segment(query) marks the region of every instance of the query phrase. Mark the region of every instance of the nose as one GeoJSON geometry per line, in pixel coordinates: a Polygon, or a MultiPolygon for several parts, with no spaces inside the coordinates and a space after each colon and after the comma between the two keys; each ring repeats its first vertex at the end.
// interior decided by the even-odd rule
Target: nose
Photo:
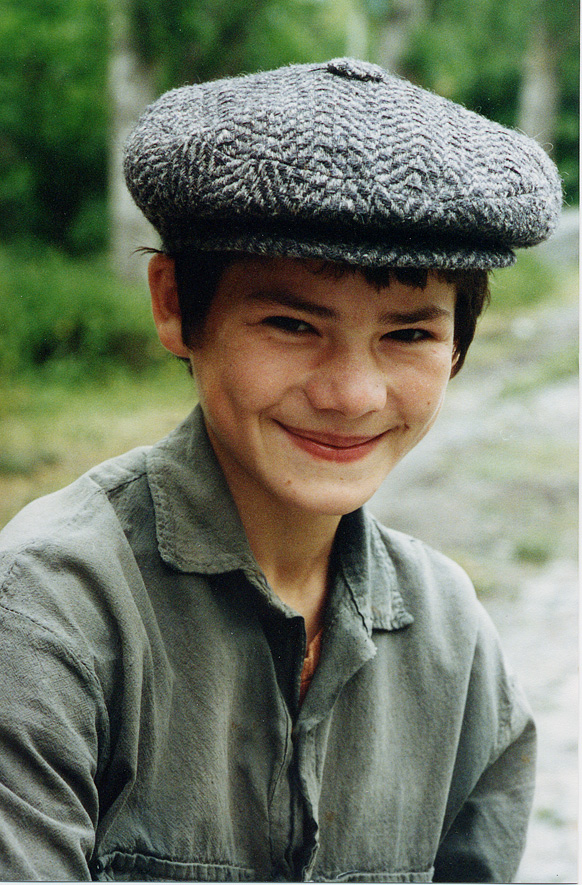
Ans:
{"type": "Polygon", "coordinates": [[[312,406],[318,410],[332,410],[348,418],[359,418],[371,412],[381,411],[386,405],[388,393],[388,381],[384,369],[379,366],[373,354],[359,350],[343,350],[327,356],[311,373],[304,388],[312,406]]]}

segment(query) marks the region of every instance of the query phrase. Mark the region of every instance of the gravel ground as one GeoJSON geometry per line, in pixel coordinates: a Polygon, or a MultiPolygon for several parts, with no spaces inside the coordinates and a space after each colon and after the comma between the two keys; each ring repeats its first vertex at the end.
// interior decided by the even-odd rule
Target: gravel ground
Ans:
{"type": "Polygon", "coordinates": [[[543,385],[530,384],[508,394],[508,383],[547,361],[577,344],[577,305],[553,308],[545,308],[496,332],[494,368],[485,357],[492,341],[475,344],[477,361],[472,365],[470,352],[467,365],[451,384],[444,410],[426,439],[400,464],[371,502],[373,511],[387,524],[416,535],[456,558],[470,572],[481,598],[497,626],[509,660],[523,683],[533,708],[539,731],[539,751],[536,795],[527,845],[517,881],[524,883],[578,883],[577,856],[578,623],[577,504],[578,376],[556,377],[543,385]]]}

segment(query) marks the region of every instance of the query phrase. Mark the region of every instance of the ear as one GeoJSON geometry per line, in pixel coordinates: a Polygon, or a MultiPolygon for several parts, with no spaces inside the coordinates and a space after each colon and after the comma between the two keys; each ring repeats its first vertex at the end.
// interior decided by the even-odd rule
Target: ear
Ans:
{"type": "Polygon", "coordinates": [[[452,358],[452,364],[450,373],[449,380],[456,376],[456,375],[460,370],[463,364],[463,360],[461,359],[457,344],[455,341],[452,358]]]}
{"type": "Polygon", "coordinates": [[[182,340],[182,331],[181,314],[178,299],[174,268],[174,260],[163,254],[159,253],[151,258],[148,269],[148,278],[151,295],[153,315],[159,338],[163,346],[176,356],[183,358],[189,358],[190,354],[189,350],[182,340]]]}

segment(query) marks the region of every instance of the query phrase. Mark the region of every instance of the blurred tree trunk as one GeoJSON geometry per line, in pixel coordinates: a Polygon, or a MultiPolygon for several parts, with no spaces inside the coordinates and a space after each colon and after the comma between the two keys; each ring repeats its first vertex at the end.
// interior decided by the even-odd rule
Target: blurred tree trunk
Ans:
{"type": "Polygon", "coordinates": [[[530,29],[527,49],[524,57],[523,76],[519,104],[518,125],[521,130],[534,138],[548,150],[555,133],[559,104],[559,88],[556,59],[556,49],[547,27],[544,23],[539,23],[530,29]]]}
{"type": "Polygon", "coordinates": [[[392,0],[382,21],[379,25],[376,50],[376,61],[386,69],[396,73],[404,73],[401,69],[401,61],[406,51],[411,34],[416,27],[423,21],[427,13],[426,0],[392,0]]]}
{"type": "Polygon", "coordinates": [[[356,58],[367,60],[369,55],[370,43],[370,31],[368,18],[364,12],[360,3],[355,0],[349,0],[345,13],[345,37],[346,55],[356,58]]]}
{"type": "Polygon", "coordinates": [[[158,239],[154,230],[134,204],[125,184],[122,168],[123,148],[126,139],[140,114],[155,97],[155,80],[153,68],[143,63],[132,46],[130,34],[129,0],[110,0],[111,46],[109,66],[110,123],[109,179],[110,231],[110,253],[113,266],[121,277],[130,280],[142,277],[142,271],[138,270],[138,263],[132,253],[140,246],[158,246],[158,239]]]}

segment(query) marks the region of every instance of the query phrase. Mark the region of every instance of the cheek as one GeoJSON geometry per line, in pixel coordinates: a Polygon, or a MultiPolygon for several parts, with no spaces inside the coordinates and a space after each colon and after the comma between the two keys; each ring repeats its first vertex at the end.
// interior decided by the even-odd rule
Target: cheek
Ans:
{"type": "Polygon", "coordinates": [[[192,366],[200,401],[205,408],[225,414],[230,411],[242,415],[246,413],[253,414],[259,412],[275,402],[285,388],[286,380],[271,362],[258,354],[245,350],[244,358],[239,349],[225,348],[201,359],[194,355],[192,361],[192,366]]]}
{"type": "Polygon", "coordinates": [[[450,376],[452,361],[451,355],[438,352],[428,358],[414,373],[414,377],[409,377],[404,389],[409,411],[413,414],[417,414],[419,419],[436,416],[442,404],[450,376]]]}

